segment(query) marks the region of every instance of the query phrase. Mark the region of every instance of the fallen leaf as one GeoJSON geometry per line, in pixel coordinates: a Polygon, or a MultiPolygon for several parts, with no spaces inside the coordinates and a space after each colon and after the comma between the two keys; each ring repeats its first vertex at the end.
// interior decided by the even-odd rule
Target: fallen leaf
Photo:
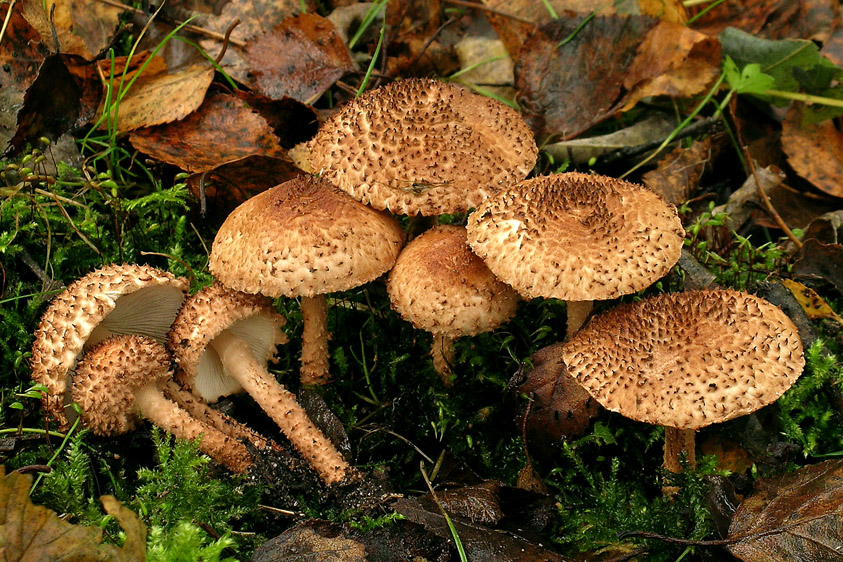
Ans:
{"type": "MultiPolygon", "coordinates": [[[[192,113],[202,104],[205,94],[213,79],[214,67],[207,63],[198,63],[172,71],[160,70],[150,67],[138,71],[138,76],[134,83],[119,103],[116,118],[104,119],[99,128],[114,126],[121,132],[126,132],[141,128],[177,121],[192,113]]],[[[120,80],[116,78],[115,85],[119,87],[120,80]]],[[[101,107],[99,115],[106,110],[101,107]]]]}
{"type": "Polygon", "coordinates": [[[448,513],[464,517],[475,523],[494,527],[504,516],[500,503],[499,493],[501,488],[501,482],[490,480],[474,486],[465,486],[452,490],[438,491],[435,495],[448,513]]]}
{"type": "Polygon", "coordinates": [[[679,23],[661,21],[648,34],[638,49],[638,55],[625,76],[624,87],[627,91],[622,102],[623,111],[627,111],[645,97],[665,95],[676,98],[681,97],[690,97],[708,89],[713,81],[720,73],[720,42],[714,38],[692,30],[679,23]]]}
{"type": "Polygon", "coordinates": [[[724,212],[728,215],[729,229],[738,230],[760,207],[760,201],[758,193],[758,184],[755,179],[760,182],[761,188],[768,196],[781,185],[785,178],[785,174],[777,168],[771,166],[766,168],[756,168],[756,174],[750,174],[739,189],[733,192],[725,204],[716,207],[712,210],[712,214],[724,212]]]}
{"type": "Polygon", "coordinates": [[[570,140],[549,144],[542,147],[542,151],[553,157],[556,162],[561,162],[569,160],[575,163],[584,164],[590,160],[619,149],[635,146],[667,137],[675,128],[675,123],[662,113],[655,113],[645,119],[611,133],[589,137],[582,137],[570,140]]]}
{"type": "Polygon", "coordinates": [[[834,285],[839,292],[843,293],[843,244],[824,244],[812,239],[806,241],[797,253],[793,264],[792,273],[797,276],[812,279],[821,279],[834,285]]]}
{"type": "Polygon", "coordinates": [[[698,188],[700,179],[706,167],[711,160],[712,140],[710,136],[706,136],[703,140],[694,141],[690,147],[678,146],[659,161],[657,168],[644,174],[642,180],[645,185],[663,197],[669,202],[675,205],[679,205],[688,199],[693,192],[698,188]]]}
{"type": "Polygon", "coordinates": [[[841,519],[843,515],[843,460],[833,460],[804,467],[790,473],[758,480],[755,484],[755,491],[740,504],[730,526],[728,538],[737,542],[728,547],[733,554],[745,562],[767,562],[839,560],[843,551],[843,537],[841,519]]]}
{"type": "Polygon", "coordinates": [[[109,46],[119,23],[119,18],[124,12],[118,8],[95,0],[51,0],[46,3],[46,14],[52,14],[53,27],[55,27],[61,52],[65,54],[73,54],[89,60],[109,46]],[[51,10],[55,5],[55,12],[51,10]]]}
{"type": "MultiPolygon", "coordinates": [[[[569,559],[548,550],[540,544],[536,544],[516,535],[491,529],[487,527],[452,517],[452,524],[464,547],[468,559],[474,562],[571,562],[569,559]]],[[[417,498],[403,498],[395,501],[393,505],[396,511],[413,522],[422,525],[428,530],[438,536],[448,539],[452,539],[452,533],[441,512],[427,509],[417,498]]]]}
{"type": "MultiPolygon", "coordinates": [[[[230,39],[236,43],[230,43],[220,63],[221,67],[231,76],[242,83],[248,84],[250,67],[245,57],[245,49],[237,44],[245,46],[255,37],[263,33],[267,33],[286,18],[300,12],[316,13],[316,3],[312,0],[286,0],[230,0],[223,5],[221,10],[210,13],[197,10],[191,23],[223,36],[236,20],[240,22],[231,30],[230,39]]],[[[216,59],[222,49],[223,41],[215,39],[202,39],[198,42],[211,58],[216,59]]]]}
{"type": "Polygon", "coordinates": [[[327,521],[309,520],[297,524],[280,535],[269,540],[257,549],[252,558],[252,562],[308,562],[312,561],[337,562],[366,562],[366,548],[362,543],[344,536],[342,528],[327,521]]]}
{"type": "Polygon", "coordinates": [[[202,172],[215,169],[221,164],[254,154],[281,157],[286,154],[266,120],[251,109],[242,101],[233,95],[224,93],[211,93],[197,110],[180,121],[136,130],[129,135],[130,142],[139,150],[157,159],[177,166],[189,172],[202,172]]]}
{"type": "Polygon", "coordinates": [[[300,14],[285,19],[268,33],[261,34],[250,41],[246,51],[246,57],[251,69],[252,82],[257,90],[272,99],[292,98],[304,103],[313,103],[342,76],[354,69],[348,49],[329,20],[314,14],[300,14]]]}
{"type": "Polygon", "coordinates": [[[773,39],[796,38],[824,41],[829,35],[835,20],[835,11],[834,0],[727,0],[714,6],[704,5],[691,10],[692,15],[706,8],[706,13],[697,19],[692,25],[694,29],[713,36],[718,34],[728,27],[733,27],[758,36],[773,39]]]}
{"type": "Polygon", "coordinates": [[[486,88],[505,99],[513,99],[516,93],[512,85],[514,81],[514,65],[504,46],[503,42],[496,38],[480,36],[467,36],[456,43],[455,50],[459,60],[461,74],[458,79],[460,83],[486,88]]]}
{"type": "Polygon", "coordinates": [[[13,472],[6,476],[4,467],[0,468],[0,550],[3,562],[49,560],[117,562],[141,562],[145,560],[146,530],[140,519],[111,496],[103,496],[102,501],[106,511],[117,519],[126,534],[126,539],[122,547],[102,543],[102,528],[70,524],[60,519],[56,513],[42,506],[36,506],[29,500],[29,491],[32,481],[32,476],[13,472]]]}
{"type": "Polygon", "coordinates": [[[539,31],[524,42],[517,61],[515,71],[517,87],[521,93],[524,116],[534,132],[540,145],[550,139],[567,139],[575,136],[610,116],[623,96],[625,77],[635,60],[639,46],[647,34],[658,23],[654,18],[643,16],[617,16],[595,17],[575,33],[587,16],[567,15],[541,27],[539,31]],[[573,35],[572,39],[559,45],[573,35]]]}
{"type": "MultiPolygon", "coordinates": [[[[600,412],[600,406],[568,373],[562,357],[563,343],[556,343],[539,350],[531,356],[527,366],[523,366],[513,379],[519,385],[515,387],[516,392],[527,395],[531,400],[525,428],[530,448],[545,457],[551,457],[558,453],[561,441],[581,435],[588,429],[591,421],[600,412]]],[[[526,412],[522,411],[515,420],[520,428],[524,422],[524,416],[526,412]]]]}
{"type": "Polygon", "coordinates": [[[782,283],[789,289],[808,317],[812,319],[832,319],[843,325],[843,318],[836,314],[832,308],[812,289],[792,279],[783,279],[782,283]]]}
{"type": "Polygon", "coordinates": [[[733,473],[742,474],[748,470],[754,465],[754,461],[747,451],[736,442],[728,438],[721,435],[711,435],[700,443],[700,451],[705,455],[714,455],[717,459],[717,468],[723,470],[727,470],[733,473]]]}
{"type": "Polygon", "coordinates": [[[820,242],[830,244],[838,244],[843,242],[843,216],[843,210],[838,210],[825,213],[817,217],[805,228],[804,235],[804,240],[815,239],[820,242]]]}
{"type": "Polygon", "coordinates": [[[795,172],[822,191],[835,197],[843,198],[843,136],[831,119],[815,124],[802,123],[802,113],[797,104],[788,111],[786,118],[782,124],[782,148],[795,172]]]}
{"type": "Polygon", "coordinates": [[[276,157],[257,154],[247,156],[228,162],[208,171],[195,173],[188,177],[187,186],[203,207],[204,213],[212,223],[219,225],[239,204],[265,190],[293,178],[303,172],[288,160],[276,157]]]}
{"type": "Polygon", "coordinates": [[[316,112],[313,107],[289,98],[274,100],[260,94],[243,90],[239,90],[233,93],[267,121],[279,139],[281,146],[288,149],[313,137],[317,131],[319,122],[316,112]]]}

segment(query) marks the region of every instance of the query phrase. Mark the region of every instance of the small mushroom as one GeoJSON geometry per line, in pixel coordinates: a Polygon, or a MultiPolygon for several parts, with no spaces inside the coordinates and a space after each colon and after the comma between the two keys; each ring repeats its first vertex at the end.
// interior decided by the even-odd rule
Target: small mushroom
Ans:
{"type": "Polygon", "coordinates": [[[348,290],[374,280],[392,267],[403,243],[404,233],[392,217],[361,204],[323,179],[306,176],[299,176],[247,200],[231,213],[219,230],[213,244],[209,266],[213,274],[225,285],[240,291],[272,297],[300,297],[303,319],[301,380],[303,384],[324,384],[329,381],[327,311],[326,293],[348,290]]]}
{"type": "Polygon", "coordinates": [[[464,336],[470,336],[493,330],[513,316],[519,299],[517,293],[510,287],[496,278],[479,257],[472,253],[467,244],[465,228],[458,226],[439,226],[417,237],[404,248],[390,273],[387,288],[392,306],[404,319],[412,322],[415,327],[433,333],[434,337],[431,353],[436,370],[446,385],[451,386],[454,339],[464,336]]]}
{"type": "Polygon", "coordinates": [[[266,370],[267,363],[274,356],[277,344],[286,342],[286,337],[281,330],[285,319],[271,310],[269,298],[231,290],[218,282],[187,298],[174,323],[167,342],[179,368],[177,375],[179,382],[209,402],[215,402],[219,397],[245,390],[278,425],[296,449],[313,467],[327,484],[341,481],[351,474],[349,465],[333,445],[312,422],[295,397],[266,370]]]}
{"type": "Polygon", "coordinates": [[[635,420],[666,426],[665,467],[674,472],[680,471],[679,452],[687,451],[689,465],[694,465],[694,432],[698,429],[751,413],[773,402],[795,382],[804,367],[803,347],[795,325],[779,308],[756,296],[732,290],[704,290],[660,295],[639,302],[622,305],[596,317],[565,346],[563,356],[570,374],[605,408],[635,420]]]}
{"type": "Polygon", "coordinates": [[[370,90],[344,106],[321,126],[317,134],[308,144],[312,169],[353,197],[378,209],[387,209],[394,213],[412,215],[433,215],[464,212],[480,203],[499,189],[523,180],[534,166],[538,152],[532,132],[519,113],[501,103],[451,83],[425,79],[407,79],[370,90]]]}
{"type": "Polygon", "coordinates": [[[71,390],[72,399],[83,409],[83,423],[96,434],[107,436],[123,434],[135,428],[141,417],[180,438],[195,439],[201,436],[200,449],[235,472],[245,472],[253,462],[244,444],[230,438],[227,434],[193,417],[185,410],[164,396],[163,386],[173,375],[170,366],[171,358],[164,346],[148,337],[131,335],[109,337],[91,348],[78,363],[71,390]]]}
{"type": "Polygon", "coordinates": [[[142,265],[125,264],[107,266],[92,272],[71,284],[50,303],[36,330],[31,359],[32,379],[48,387],[48,392],[43,399],[45,410],[58,421],[60,428],[67,429],[75,416],[66,406],[70,403],[70,385],[77,360],[85,350],[113,335],[128,334],[144,335],[162,344],[188,289],[187,281],[160,270],[142,265]]]}
{"type": "Polygon", "coordinates": [[[591,301],[615,298],[644,289],[665,275],[678,260],[683,246],[684,230],[674,207],[643,186],[608,177],[578,173],[566,173],[534,178],[504,189],[481,204],[469,217],[467,227],[469,243],[473,251],[482,257],[492,272],[526,298],[544,297],[566,300],[568,308],[568,338],[572,336],[584,321],[591,307],[591,301]]]}

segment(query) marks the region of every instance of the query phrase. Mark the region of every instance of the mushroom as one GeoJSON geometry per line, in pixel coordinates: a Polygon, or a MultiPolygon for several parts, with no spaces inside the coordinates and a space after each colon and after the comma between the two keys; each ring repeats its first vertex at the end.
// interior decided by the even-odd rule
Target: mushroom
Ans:
{"type": "Polygon", "coordinates": [[[170,367],[171,358],[164,346],[148,337],[132,335],[121,335],[105,339],[90,349],[78,363],[71,390],[72,399],[83,409],[83,423],[96,434],[108,436],[122,434],[134,429],[140,418],[144,418],[168,432],[180,438],[195,439],[201,436],[200,449],[235,472],[244,472],[253,464],[246,447],[215,428],[194,418],[185,410],[164,396],[162,385],[173,377],[170,367]]]}
{"type": "Polygon", "coordinates": [[[679,258],[683,244],[684,230],[674,207],[643,186],[608,177],[578,173],[566,173],[534,178],[504,189],[481,204],[469,217],[467,227],[469,244],[496,276],[513,287],[525,298],[548,297],[566,300],[568,309],[567,337],[571,337],[583,323],[591,308],[591,301],[615,298],[644,289],[666,274],[679,258]]]}
{"type": "Polygon", "coordinates": [[[465,212],[501,188],[523,180],[534,166],[538,152],[532,132],[518,112],[492,99],[475,94],[454,84],[427,79],[407,79],[370,90],[344,106],[321,126],[314,138],[307,144],[312,169],[353,197],[378,209],[387,209],[396,214],[425,215],[465,212]]]}
{"type": "Polygon", "coordinates": [[[149,266],[125,264],[106,266],[90,273],[71,284],[51,302],[36,329],[31,358],[32,379],[48,387],[48,392],[43,399],[45,410],[57,421],[62,429],[68,428],[74,416],[73,411],[65,408],[70,402],[69,388],[76,362],[85,350],[114,334],[134,334],[143,335],[162,343],[184,299],[188,284],[186,280],[149,266]]]}
{"type": "Polygon", "coordinates": [[[794,383],[804,368],[803,348],[795,325],[779,308],[752,294],[720,289],[659,295],[639,302],[623,305],[596,317],[565,346],[563,356],[570,374],[604,407],[638,421],[665,426],[665,467],[674,472],[680,471],[679,452],[685,449],[690,466],[694,465],[694,433],[697,429],[750,413],[774,401],[794,383]]]}
{"type": "Polygon", "coordinates": [[[248,293],[259,293],[272,297],[300,297],[303,319],[301,380],[303,384],[325,384],[329,379],[326,293],[348,290],[373,280],[390,269],[395,262],[405,236],[397,222],[389,215],[367,207],[331,185],[326,180],[304,175],[297,177],[247,200],[231,213],[219,230],[213,244],[209,265],[213,274],[226,286],[248,293]]]}
{"type": "Polygon", "coordinates": [[[286,337],[281,330],[285,319],[270,309],[270,300],[266,297],[238,292],[216,282],[188,298],[179,312],[169,336],[168,344],[179,368],[177,375],[179,382],[209,402],[215,402],[219,397],[245,390],[278,425],[299,453],[306,458],[327,484],[342,481],[349,473],[349,466],[333,445],[312,422],[293,394],[286,389],[266,370],[266,364],[274,355],[277,344],[286,342],[286,337]]]}
{"type": "Polygon", "coordinates": [[[454,351],[454,339],[463,336],[470,336],[493,330],[513,316],[519,299],[517,293],[510,287],[496,278],[479,257],[472,253],[467,244],[465,227],[457,226],[439,226],[422,234],[409,243],[400,254],[389,276],[387,288],[393,309],[417,328],[432,332],[434,336],[431,352],[434,366],[445,384],[449,387],[454,351]]]}

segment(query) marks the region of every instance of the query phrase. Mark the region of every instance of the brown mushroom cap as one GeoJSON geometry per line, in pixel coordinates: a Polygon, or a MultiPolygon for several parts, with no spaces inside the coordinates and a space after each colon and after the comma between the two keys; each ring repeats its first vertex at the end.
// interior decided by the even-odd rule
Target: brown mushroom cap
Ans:
{"type": "Polygon", "coordinates": [[[439,226],[414,239],[404,248],[390,274],[387,288],[393,308],[404,318],[420,329],[454,338],[473,335],[493,330],[514,315],[519,298],[513,289],[496,278],[480,258],[468,249],[465,228],[457,226],[439,226]]]}
{"type": "Polygon", "coordinates": [[[135,404],[135,392],[142,387],[172,378],[171,358],[165,347],[152,339],[140,336],[119,336],[106,339],[91,348],[78,363],[71,392],[72,398],[85,412],[85,425],[98,435],[117,435],[126,433],[136,428],[141,419],[140,410],[135,404]]]}
{"type": "Polygon", "coordinates": [[[43,400],[46,411],[55,418],[63,428],[68,426],[68,414],[64,408],[69,402],[68,386],[77,360],[84,350],[114,334],[140,334],[163,343],[187,291],[187,280],[148,266],[126,264],[106,266],[78,279],[52,301],[43,315],[35,334],[31,362],[33,380],[45,385],[50,390],[43,400]]]}
{"type": "Polygon", "coordinates": [[[500,188],[519,181],[526,177],[536,161],[537,149],[531,130],[516,111],[492,99],[480,96],[453,84],[427,79],[407,79],[369,91],[344,106],[326,122],[308,144],[312,168],[348,194],[379,209],[387,209],[397,214],[422,215],[463,212],[477,205],[500,188]]]}
{"type": "Polygon", "coordinates": [[[210,403],[216,402],[220,397],[237,393],[243,390],[237,380],[227,375],[218,355],[208,345],[224,330],[228,330],[246,343],[258,363],[265,365],[275,356],[277,345],[287,343],[287,338],[281,329],[286,322],[285,318],[271,309],[270,298],[234,291],[216,282],[188,298],[178,313],[168,337],[167,344],[178,366],[177,381],[210,403]]]}
{"type": "Polygon", "coordinates": [[[512,286],[525,298],[546,297],[575,301],[605,300],[644,289],[666,274],[677,261],[681,253],[684,231],[674,207],[643,186],[612,178],[578,173],[565,173],[531,179],[505,189],[488,199],[469,216],[467,228],[469,244],[499,278],[512,286]]]}
{"type": "Polygon", "coordinates": [[[681,429],[697,429],[750,413],[776,400],[801,374],[804,363],[802,344],[794,324],[779,308],[756,296],[732,290],[708,290],[659,295],[636,303],[623,305],[596,317],[565,346],[564,357],[570,373],[606,408],[638,421],[681,429]]]}
{"type": "Polygon", "coordinates": [[[213,274],[225,285],[249,293],[261,293],[268,296],[311,296],[350,289],[373,280],[391,268],[400,250],[404,235],[396,221],[387,214],[371,209],[338,190],[325,180],[307,176],[299,176],[247,200],[231,213],[219,230],[213,244],[209,265],[213,274]]]}

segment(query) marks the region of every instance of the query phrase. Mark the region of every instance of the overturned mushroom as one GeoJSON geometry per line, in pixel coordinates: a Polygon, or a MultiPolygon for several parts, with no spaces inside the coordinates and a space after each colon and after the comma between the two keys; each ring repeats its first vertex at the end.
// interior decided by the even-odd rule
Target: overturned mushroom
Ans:
{"type": "Polygon", "coordinates": [[[665,467],[674,472],[680,471],[679,452],[686,450],[689,464],[694,465],[694,431],[700,428],[748,414],[774,401],[791,386],[801,373],[804,366],[803,348],[795,325],[779,308],[756,296],[731,290],[706,290],[662,295],[620,306],[596,317],[566,345],[563,356],[570,374],[603,406],[632,419],[666,427],[665,467]]]}
{"type": "Polygon", "coordinates": [[[479,257],[467,247],[465,228],[457,226],[440,226],[426,232],[412,241],[404,248],[390,274],[387,287],[392,307],[405,319],[416,327],[433,333],[434,337],[431,353],[436,370],[446,385],[450,386],[451,365],[453,360],[455,338],[470,336],[493,330],[513,316],[519,299],[517,293],[510,287],[496,278],[479,257]]]}
{"type": "Polygon", "coordinates": [[[83,410],[83,424],[97,434],[108,436],[123,434],[134,429],[141,417],[180,438],[195,439],[201,436],[200,449],[235,472],[245,472],[253,462],[245,446],[229,437],[226,433],[198,420],[163,395],[163,385],[172,378],[169,354],[162,344],[144,336],[124,335],[107,338],[90,349],[78,363],[71,391],[72,398],[83,410]]]}
{"type": "Polygon", "coordinates": [[[134,334],[146,336],[162,343],[185,297],[188,285],[186,280],[149,266],[126,264],[107,266],[90,273],[70,285],[52,301],[43,315],[35,334],[31,357],[32,379],[48,387],[48,392],[43,399],[45,409],[64,429],[68,428],[74,414],[65,407],[70,403],[70,385],[77,360],[84,350],[113,335],[134,334]]]}
{"type": "Polygon", "coordinates": [[[272,297],[300,297],[303,319],[301,380],[306,384],[325,384],[329,379],[327,313],[326,293],[348,290],[374,280],[393,266],[403,242],[404,233],[392,217],[361,204],[322,179],[306,176],[299,176],[247,200],[231,213],[219,230],[213,244],[209,266],[213,274],[226,286],[248,293],[258,293],[272,297]]]}
{"type": "Polygon", "coordinates": [[[178,381],[211,403],[222,396],[245,390],[278,425],[298,452],[310,463],[328,485],[341,481],[351,474],[350,467],[333,445],[312,422],[294,396],[266,370],[267,363],[274,355],[277,344],[286,342],[286,337],[281,330],[285,319],[271,310],[269,298],[238,292],[216,283],[188,298],[178,315],[169,336],[168,345],[179,367],[178,381]]]}
{"type": "Polygon", "coordinates": [[[608,177],[578,173],[565,173],[531,179],[505,189],[488,199],[469,216],[467,228],[469,244],[495,274],[526,298],[545,297],[568,301],[568,337],[572,336],[583,322],[591,307],[591,301],[615,298],[644,289],[665,275],[678,260],[682,249],[684,232],[675,209],[656,194],[643,186],[608,177]]]}
{"type": "Polygon", "coordinates": [[[308,144],[312,168],[348,194],[378,209],[387,209],[397,214],[424,215],[464,212],[478,204],[501,188],[523,180],[534,166],[538,152],[532,132],[518,112],[499,102],[473,93],[455,84],[426,79],[406,79],[369,91],[344,106],[327,121],[308,144]]]}

